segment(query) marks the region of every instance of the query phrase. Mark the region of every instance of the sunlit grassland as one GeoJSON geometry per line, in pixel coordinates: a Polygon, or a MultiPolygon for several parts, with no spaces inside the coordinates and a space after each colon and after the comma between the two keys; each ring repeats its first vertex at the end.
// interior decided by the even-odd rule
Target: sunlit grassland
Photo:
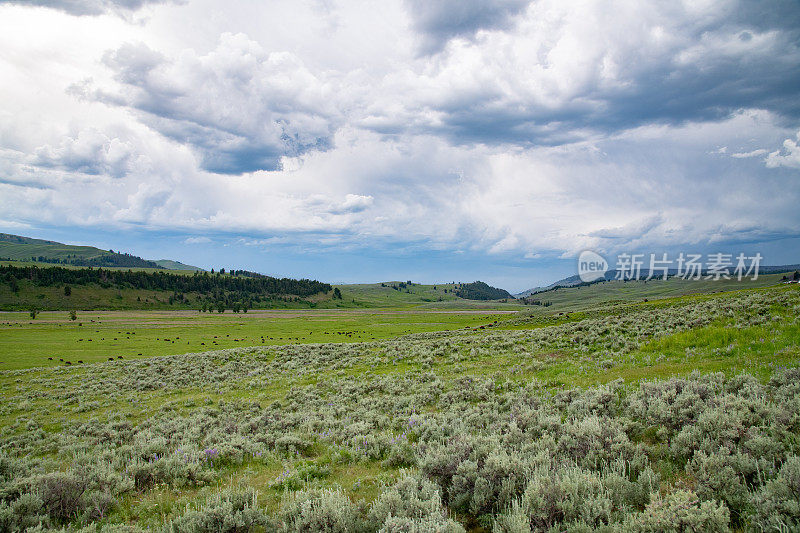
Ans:
{"type": "Polygon", "coordinates": [[[80,312],[76,321],[70,320],[68,313],[60,311],[41,312],[34,321],[24,312],[0,312],[0,370],[64,365],[66,361],[90,363],[121,357],[126,359],[199,352],[243,346],[338,342],[362,342],[389,338],[404,334],[478,327],[503,318],[499,313],[406,310],[252,311],[245,313],[154,312],[136,311],[80,312]]]}
{"type": "MultiPolygon", "coordinates": [[[[611,355],[601,350],[582,353],[571,349],[534,348],[519,340],[512,341],[512,348],[474,352],[487,335],[502,335],[503,330],[522,331],[580,323],[588,315],[576,313],[523,323],[512,320],[514,315],[413,311],[271,311],[216,315],[187,312],[99,312],[82,314],[77,322],[72,322],[61,312],[44,312],[32,321],[22,313],[0,313],[0,383],[4,395],[11,394],[19,383],[28,388],[30,377],[51,376],[52,368],[70,379],[91,379],[92,363],[106,362],[110,357],[122,371],[126,360],[249,347],[323,343],[346,343],[362,345],[366,353],[384,354],[393,348],[392,338],[405,343],[402,336],[425,332],[455,332],[458,340],[470,339],[471,345],[457,347],[460,357],[404,355],[391,363],[356,363],[338,374],[356,377],[430,370],[450,380],[467,375],[500,375],[520,382],[534,378],[554,386],[592,386],[622,378],[627,381],[689,375],[692,371],[736,373],[745,371],[766,378],[773,368],[793,364],[800,358],[800,328],[791,309],[773,309],[773,321],[766,325],[734,328],[732,318],[717,319],[710,325],[649,339],[628,353],[611,355]],[[67,367],[58,358],[72,361],[73,366],[67,367]],[[499,321],[494,328],[476,329],[499,321]],[[21,373],[7,371],[28,369],[21,373]]],[[[279,376],[267,387],[249,388],[245,379],[218,395],[214,387],[187,387],[181,390],[153,391],[136,396],[136,407],[127,410],[144,415],[163,409],[174,409],[179,403],[208,397],[253,398],[259,401],[274,401],[292,386],[312,384],[330,377],[327,368],[297,376],[279,376]]],[[[635,309],[652,309],[699,300],[724,300],[736,293],[711,294],[635,304],[635,309]]],[[[96,411],[89,409],[80,419],[114,406],[104,405],[96,411]]],[[[47,406],[46,394],[34,400],[36,405],[47,406]]],[[[103,400],[101,396],[81,398],[87,403],[103,400]]],[[[613,306],[604,312],[611,316],[618,312],[613,306]]],[[[771,289],[797,291],[795,287],[771,289]]]]}
{"type": "MultiPolygon", "coordinates": [[[[715,372],[731,376],[747,372],[765,383],[777,369],[800,365],[800,324],[797,320],[797,286],[672,298],[593,307],[584,312],[520,318],[503,314],[426,312],[409,310],[364,311],[252,312],[242,315],[227,314],[119,312],[81,314],[82,327],[70,322],[64,313],[43,313],[33,322],[21,313],[3,315],[0,335],[0,360],[16,361],[0,372],[0,397],[6,407],[0,418],[3,437],[26,434],[30,421],[50,433],[81,423],[91,425],[120,418],[135,426],[147,421],[188,418],[201,409],[240,404],[289,416],[295,411],[283,411],[298,390],[320,398],[335,397],[341,387],[356,384],[368,393],[373,385],[428,374],[441,380],[445,392],[459,392],[461,380],[492,378],[499,395],[513,385],[536,383],[548,395],[576,387],[593,387],[614,382],[633,388],[638,382],[715,372]],[[173,364],[196,366],[210,379],[169,377],[159,386],[159,372],[173,364]],[[790,295],[794,300],[761,307],[746,318],[741,299],[762,295],[766,298],[790,295]],[[127,387],[114,393],[90,386],[94,378],[127,380],[128,373],[135,376],[127,387]],[[70,357],[94,363],[67,367],[46,357],[71,345],[76,346],[70,357]],[[130,332],[131,341],[123,361],[103,362],[123,346],[118,332],[130,332]],[[705,321],[681,323],[700,304],[715,314],[705,321]],[[184,341],[199,351],[237,349],[193,356],[158,357],[186,352],[184,341]],[[240,362],[224,381],[214,381],[213,372],[240,362]],[[8,338],[28,346],[11,358],[8,338]],[[54,389],[60,384],[76,393],[59,396],[54,389]],[[329,349],[331,357],[318,357],[321,351],[329,349]],[[152,381],[155,388],[147,387],[143,375],[152,381]],[[662,328],[662,316],[671,321],[662,328]],[[738,306],[736,314],[725,306],[738,306]]],[[[354,457],[352,450],[314,432],[311,424],[299,434],[313,445],[295,454],[272,454],[213,467],[214,480],[201,486],[177,487],[165,484],[125,495],[110,520],[154,528],[225,487],[258,489],[259,503],[273,513],[286,495],[297,487],[341,488],[354,502],[371,502],[399,476],[400,468],[380,460],[354,457]]],[[[652,458],[667,485],[687,475],[668,459],[652,458]]],[[[437,407],[422,402],[416,412],[435,412],[437,407]]],[[[353,406],[344,402],[341,407],[344,417],[353,406]]],[[[400,414],[388,412],[377,415],[391,418],[400,414]]]]}

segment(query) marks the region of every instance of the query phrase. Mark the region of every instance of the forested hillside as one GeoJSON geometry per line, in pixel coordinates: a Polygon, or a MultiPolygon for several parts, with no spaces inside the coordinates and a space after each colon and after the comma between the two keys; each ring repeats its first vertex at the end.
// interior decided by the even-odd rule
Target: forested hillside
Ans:
{"type": "MultiPolygon", "coordinates": [[[[161,293],[169,303],[190,304],[205,308],[257,307],[260,302],[277,298],[303,298],[332,291],[331,285],[314,280],[302,279],[278,278],[252,273],[240,276],[196,272],[191,275],[177,274],[166,271],[155,272],[90,268],[75,269],[59,267],[41,268],[34,266],[21,266],[5,265],[0,267],[0,287],[13,294],[20,292],[23,287],[63,289],[63,297],[70,298],[77,287],[87,287],[120,291],[144,291],[149,295],[161,293]]],[[[45,309],[63,307],[63,302],[55,302],[43,296],[37,306],[45,309]]],[[[5,308],[19,308],[12,303],[2,301],[0,305],[5,308]]],[[[139,295],[137,302],[146,299],[139,295]]]]}
{"type": "Polygon", "coordinates": [[[461,298],[475,300],[495,300],[499,299],[514,298],[511,294],[504,290],[493,287],[481,281],[474,282],[460,285],[456,291],[456,295],[461,298]]]}

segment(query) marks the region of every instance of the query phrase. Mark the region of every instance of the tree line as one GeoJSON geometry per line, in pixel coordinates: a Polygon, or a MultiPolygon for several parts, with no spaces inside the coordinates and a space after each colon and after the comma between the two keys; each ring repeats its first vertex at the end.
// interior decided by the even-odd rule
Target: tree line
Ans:
{"type": "MultiPolygon", "coordinates": [[[[153,261],[147,260],[131,254],[111,252],[111,253],[90,258],[82,257],[76,254],[68,254],[62,258],[50,257],[41,255],[37,256],[31,256],[30,261],[38,262],[87,267],[93,267],[148,268],[161,269],[165,268],[153,261]]],[[[12,260],[9,258],[3,258],[3,260],[12,260]]]]}
{"type": "Polygon", "coordinates": [[[291,295],[305,297],[320,293],[326,293],[332,290],[332,286],[326,283],[307,279],[276,278],[264,275],[250,276],[228,276],[203,272],[197,272],[191,275],[170,273],[165,271],[152,272],[95,268],[71,269],[56,267],[41,268],[34,266],[20,266],[6,265],[0,267],[0,280],[14,288],[18,286],[18,282],[25,280],[38,286],[69,285],[77,286],[95,284],[105,288],[169,291],[176,293],[188,293],[215,294],[235,293],[242,296],[254,296],[291,295]]]}

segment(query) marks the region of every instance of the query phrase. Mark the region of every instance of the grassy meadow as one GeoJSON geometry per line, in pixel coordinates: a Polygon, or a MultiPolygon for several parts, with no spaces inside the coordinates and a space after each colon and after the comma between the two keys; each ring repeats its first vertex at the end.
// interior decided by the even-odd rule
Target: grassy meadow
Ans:
{"type": "Polygon", "coordinates": [[[513,314],[479,310],[450,312],[417,308],[361,310],[265,311],[234,315],[190,312],[81,312],[76,325],[63,312],[43,313],[33,321],[23,313],[5,313],[0,319],[0,532],[33,528],[79,531],[607,531],[790,531],[800,526],[800,384],[800,288],[794,285],[643,300],[592,302],[578,310],[513,314]],[[46,358],[68,353],[85,361],[69,366],[46,358]]]}
{"type": "Polygon", "coordinates": [[[290,344],[356,342],[379,340],[412,333],[452,330],[485,326],[505,316],[501,311],[391,310],[251,310],[246,313],[201,313],[197,311],[81,311],[74,322],[66,311],[43,311],[34,320],[25,312],[0,312],[0,370],[71,364],[90,363],[120,358],[126,359],[203,352],[216,349],[290,344]]]}

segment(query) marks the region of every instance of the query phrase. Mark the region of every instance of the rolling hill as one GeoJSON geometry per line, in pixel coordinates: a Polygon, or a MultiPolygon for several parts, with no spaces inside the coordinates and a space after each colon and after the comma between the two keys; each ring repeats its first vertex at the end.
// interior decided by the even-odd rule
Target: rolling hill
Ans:
{"type": "Polygon", "coordinates": [[[349,284],[337,285],[344,298],[337,306],[343,307],[350,304],[360,307],[405,307],[414,306],[426,308],[449,309],[520,309],[506,291],[491,287],[482,282],[464,283],[423,284],[412,282],[387,281],[389,282],[365,284],[349,284]],[[490,293],[479,294],[477,288],[489,287],[490,293]],[[487,296],[497,296],[493,299],[488,299],[487,296]]]}
{"type": "Polygon", "coordinates": [[[0,233],[0,259],[78,266],[133,268],[144,268],[191,271],[203,271],[198,267],[184,264],[176,261],[163,259],[156,261],[144,259],[134,255],[105,250],[90,246],[69,245],[58,242],[3,233],[0,233]]]}
{"type": "Polygon", "coordinates": [[[159,260],[155,260],[154,262],[161,267],[169,270],[184,271],[193,271],[204,272],[205,270],[199,267],[194,266],[185,264],[178,261],[163,259],[159,260]]]}

